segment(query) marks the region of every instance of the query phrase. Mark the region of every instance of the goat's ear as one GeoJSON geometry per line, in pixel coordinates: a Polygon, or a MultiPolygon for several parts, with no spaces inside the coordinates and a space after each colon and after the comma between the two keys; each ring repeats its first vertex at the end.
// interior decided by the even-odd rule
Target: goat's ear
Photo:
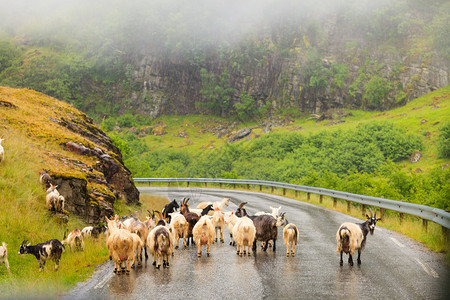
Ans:
{"type": "Polygon", "coordinates": [[[379,221],[382,220],[380,219],[382,218],[379,218],[375,220],[379,221]]]}
{"type": "Polygon", "coordinates": [[[366,218],[369,219],[371,218],[366,214],[366,218]]]}

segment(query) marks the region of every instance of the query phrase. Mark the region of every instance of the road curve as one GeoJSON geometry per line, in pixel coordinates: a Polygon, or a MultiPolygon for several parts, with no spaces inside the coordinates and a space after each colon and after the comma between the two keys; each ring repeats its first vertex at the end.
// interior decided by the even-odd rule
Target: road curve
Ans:
{"type": "Polygon", "coordinates": [[[336,252],[335,234],[340,224],[346,221],[360,222],[360,220],[335,211],[279,196],[243,191],[191,188],[140,188],[140,192],[166,196],[170,199],[179,200],[183,197],[190,197],[191,207],[202,201],[215,201],[227,197],[232,199],[228,210],[234,210],[242,202],[249,202],[246,206],[249,214],[268,209],[270,205],[281,205],[289,221],[298,225],[300,238],[295,257],[285,257],[286,249],[282,240],[282,232],[279,228],[276,252],[269,248],[266,253],[258,249],[256,255],[249,257],[238,257],[234,248],[228,245],[229,237],[226,229],[225,244],[215,243],[211,249],[211,257],[197,258],[195,247],[176,250],[170,268],[157,270],[151,265],[151,259],[143,267],[132,271],[130,275],[113,275],[113,263],[108,262],[100,266],[88,281],[78,284],[64,299],[150,299],[162,297],[173,299],[260,299],[264,298],[281,299],[447,299],[450,294],[449,268],[445,266],[443,255],[431,252],[420,244],[400,234],[378,227],[373,235],[367,237],[367,244],[361,256],[362,265],[350,267],[344,257],[344,266],[339,266],[339,256],[336,252]]]}

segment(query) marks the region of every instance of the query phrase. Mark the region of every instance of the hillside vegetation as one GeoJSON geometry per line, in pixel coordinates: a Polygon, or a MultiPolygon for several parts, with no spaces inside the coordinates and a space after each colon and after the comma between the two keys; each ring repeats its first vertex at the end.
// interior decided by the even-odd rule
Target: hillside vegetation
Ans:
{"type": "Polygon", "coordinates": [[[441,89],[414,100],[404,107],[384,112],[371,112],[343,110],[328,112],[328,119],[317,121],[310,116],[291,111],[282,116],[259,123],[242,124],[229,119],[195,116],[166,116],[154,120],[140,116],[125,115],[118,118],[108,118],[102,124],[124,154],[124,161],[136,177],[206,177],[260,179],[308,185],[434,206],[446,210],[450,209],[450,174],[448,150],[449,144],[450,86],[441,89]],[[251,133],[240,141],[233,143],[226,141],[244,128],[252,128],[251,133]],[[413,163],[408,160],[416,150],[423,155],[418,162],[413,163]]]}

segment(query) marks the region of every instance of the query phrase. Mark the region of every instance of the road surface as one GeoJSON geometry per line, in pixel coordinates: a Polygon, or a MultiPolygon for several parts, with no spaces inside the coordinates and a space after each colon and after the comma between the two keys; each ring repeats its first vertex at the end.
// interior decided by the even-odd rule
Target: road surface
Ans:
{"type": "Polygon", "coordinates": [[[226,197],[231,198],[230,205],[226,210],[234,211],[241,202],[249,202],[246,206],[249,215],[262,210],[268,211],[270,206],[280,205],[288,220],[298,226],[300,239],[295,257],[286,257],[286,250],[282,238],[282,228],[279,229],[277,248],[274,253],[270,247],[265,253],[258,248],[256,255],[241,257],[237,256],[235,248],[229,245],[229,233],[225,230],[225,244],[217,243],[211,247],[211,257],[206,257],[204,249],[202,258],[197,257],[196,247],[181,248],[177,250],[169,268],[157,270],[152,264],[151,258],[142,268],[132,271],[130,275],[114,275],[112,261],[101,265],[88,281],[78,284],[64,299],[155,299],[163,297],[170,299],[337,299],[450,299],[449,268],[445,266],[444,255],[430,252],[420,244],[400,234],[378,227],[372,236],[368,235],[366,246],[361,256],[362,264],[358,266],[354,257],[355,265],[351,267],[344,256],[344,266],[339,266],[339,255],[336,251],[335,235],[340,224],[346,221],[361,222],[357,219],[335,211],[279,196],[251,192],[228,190],[189,188],[150,188],[140,188],[140,192],[166,196],[170,199],[180,200],[184,197],[190,197],[191,208],[201,201],[216,201],[226,197]]]}

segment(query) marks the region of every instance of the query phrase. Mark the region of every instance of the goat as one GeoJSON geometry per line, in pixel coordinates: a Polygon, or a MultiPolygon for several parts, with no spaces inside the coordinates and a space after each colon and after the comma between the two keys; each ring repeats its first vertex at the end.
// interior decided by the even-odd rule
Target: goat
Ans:
{"type": "Polygon", "coordinates": [[[4,159],[5,155],[4,153],[4,149],[2,145],[1,144],[4,139],[2,136],[0,139],[0,164],[4,159]]]}
{"type": "Polygon", "coordinates": [[[296,225],[292,223],[289,223],[284,227],[283,232],[284,243],[285,243],[287,249],[286,254],[288,258],[290,254],[290,251],[293,258],[295,255],[295,246],[297,245],[299,237],[298,229],[296,225]]]}
{"type": "Polygon", "coordinates": [[[171,219],[170,213],[173,213],[177,208],[178,210],[179,206],[176,200],[174,199],[173,201],[163,207],[162,214],[164,218],[168,218],[168,222],[170,223],[171,219]]]}
{"type": "Polygon", "coordinates": [[[373,235],[377,220],[378,221],[382,219],[376,219],[376,209],[375,211],[375,215],[372,215],[372,211],[370,208],[370,217],[366,214],[367,219],[365,222],[358,224],[347,222],[343,223],[339,228],[336,234],[337,247],[336,251],[340,254],[340,265],[343,266],[343,260],[342,256],[343,252],[349,255],[348,263],[353,267],[353,260],[352,256],[357,249],[358,255],[357,261],[358,265],[361,264],[360,255],[365,246],[367,234],[370,232],[371,235],[373,235]]]}
{"type": "Polygon", "coordinates": [[[233,234],[232,232],[233,228],[238,220],[238,217],[236,216],[234,212],[225,212],[224,215],[224,222],[228,229],[230,236],[230,240],[229,245],[235,245],[235,241],[233,241],[233,234]]]}
{"type": "Polygon", "coordinates": [[[192,232],[193,228],[197,222],[200,218],[196,213],[190,212],[187,202],[189,201],[189,198],[184,198],[181,203],[180,211],[186,219],[189,225],[188,228],[188,233],[187,246],[189,246],[190,240],[193,244],[193,237],[192,232]]]}
{"type": "Polygon", "coordinates": [[[18,253],[19,255],[24,254],[31,254],[35,256],[38,261],[40,267],[39,271],[41,272],[43,269],[47,260],[50,259],[55,262],[55,270],[59,269],[58,268],[62,253],[65,251],[65,247],[60,241],[56,239],[52,239],[52,240],[32,246],[30,242],[28,245],[26,240],[23,241],[21,245],[18,253]]]}
{"type": "Polygon", "coordinates": [[[255,216],[266,215],[271,215],[275,218],[277,218],[279,215],[279,211],[281,210],[281,206],[280,206],[277,208],[270,206],[270,207],[272,211],[271,213],[263,212],[259,212],[255,213],[255,216]]]}
{"type": "Polygon", "coordinates": [[[190,207],[189,211],[195,213],[200,217],[204,215],[208,215],[212,216],[212,212],[214,211],[213,204],[208,204],[207,206],[201,209],[191,209],[190,207]]]}
{"type": "Polygon", "coordinates": [[[64,201],[65,203],[64,197],[62,197],[56,188],[59,186],[55,185],[54,185],[50,183],[50,188],[47,189],[46,202],[47,208],[51,211],[59,212],[63,212],[64,206],[64,201]]]}
{"type": "Polygon", "coordinates": [[[84,248],[84,239],[82,234],[80,230],[78,229],[74,229],[73,231],[68,234],[66,239],[66,234],[65,232],[64,237],[62,243],[64,245],[68,245],[69,247],[72,251],[77,250],[83,250],[84,248]]]}
{"type": "Polygon", "coordinates": [[[238,218],[232,230],[233,237],[236,242],[237,246],[237,253],[240,257],[245,251],[245,247],[247,247],[247,252],[250,257],[251,251],[250,247],[254,244],[256,232],[256,228],[252,220],[246,216],[243,217],[238,218]]]}
{"type": "MultiPolygon", "coordinates": [[[[142,241],[144,245],[144,246],[140,248],[143,249],[145,253],[145,258],[147,259],[148,258],[147,247],[146,248],[147,243],[147,239],[149,232],[149,226],[151,222],[151,219],[147,219],[146,221],[142,222],[138,219],[133,219],[133,221],[129,223],[127,227],[125,228],[129,230],[129,231],[138,235],[142,241]]],[[[140,260],[142,260],[142,255],[141,251],[138,251],[138,255],[140,260]]]]}
{"type": "Polygon", "coordinates": [[[197,256],[201,258],[201,245],[207,245],[207,256],[210,256],[210,245],[214,243],[214,227],[211,221],[209,216],[204,215],[198,221],[193,228],[193,238],[195,243],[198,247],[198,252],[197,256]]]}
{"type": "Polygon", "coordinates": [[[81,231],[81,233],[84,239],[87,238],[92,237],[96,238],[100,234],[106,231],[106,227],[104,226],[96,226],[98,227],[90,226],[86,226],[88,227],[84,227],[81,231]]]}
{"type": "Polygon", "coordinates": [[[247,202],[243,202],[238,208],[235,214],[240,217],[247,216],[252,220],[255,226],[256,230],[256,234],[253,246],[253,251],[257,252],[256,251],[256,242],[259,241],[265,242],[263,250],[266,251],[268,246],[268,243],[271,239],[273,242],[273,251],[277,250],[276,249],[276,242],[278,231],[278,226],[282,226],[282,219],[284,222],[284,218],[275,219],[274,217],[270,215],[252,216],[248,216],[246,211],[243,207],[247,202]]]}
{"type": "Polygon", "coordinates": [[[183,239],[184,247],[185,248],[188,246],[186,245],[188,236],[189,225],[184,216],[180,214],[176,213],[176,214],[172,213],[171,216],[171,222],[170,224],[174,227],[175,241],[175,249],[177,249],[179,244],[179,239],[181,238],[183,239]]]}
{"type": "Polygon", "coordinates": [[[110,219],[106,218],[108,225],[108,236],[106,241],[106,245],[110,255],[115,264],[114,274],[120,274],[122,262],[126,262],[126,274],[129,274],[132,262],[135,260],[135,245],[134,240],[132,234],[128,230],[121,228],[123,226],[121,224],[117,225],[118,215],[114,219],[110,219]]]}
{"type": "Polygon", "coordinates": [[[10,271],[10,268],[9,263],[7,257],[7,245],[3,242],[2,241],[2,246],[0,246],[0,263],[4,263],[6,267],[7,270],[10,271]]]}
{"type": "Polygon", "coordinates": [[[215,233],[215,242],[219,241],[218,240],[218,233],[220,230],[220,239],[221,243],[225,243],[224,242],[223,234],[225,225],[224,218],[224,213],[218,209],[216,209],[212,217],[212,223],[214,227],[215,233]]]}
{"type": "Polygon", "coordinates": [[[147,239],[147,243],[150,253],[154,255],[154,260],[153,264],[158,270],[161,265],[161,260],[163,260],[163,268],[169,267],[169,258],[173,253],[173,237],[170,232],[168,227],[162,225],[158,225],[150,232],[147,239]]]}
{"type": "Polygon", "coordinates": [[[49,172],[49,170],[43,169],[43,170],[40,174],[39,180],[41,184],[42,185],[47,189],[49,188],[52,181],[52,179],[48,172],[49,172]]]}
{"type": "Polygon", "coordinates": [[[135,233],[131,233],[131,234],[133,241],[133,248],[136,250],[134,258],[131,263],[131,266],[135,266],[135,261],[137,256],[138,263],[138,267],[142,265],[142,249],[146,247],[144,247],[144,242],[139,235],[135,233]]]}
{"type": "MultiPolygon", "coordinates": [[[[198,209],[202,209],[206,207],[211,204],[213,205],[213,209],[215,210],[216,208],[222,211],[224,207],[228,207],[230,199],[228,198],[223,198],[222,200],[213,202],[208,201],[199,203],[196,208],[198,209]]],[[[211,213],[210,215],[212,215],[211,213]]]]}

